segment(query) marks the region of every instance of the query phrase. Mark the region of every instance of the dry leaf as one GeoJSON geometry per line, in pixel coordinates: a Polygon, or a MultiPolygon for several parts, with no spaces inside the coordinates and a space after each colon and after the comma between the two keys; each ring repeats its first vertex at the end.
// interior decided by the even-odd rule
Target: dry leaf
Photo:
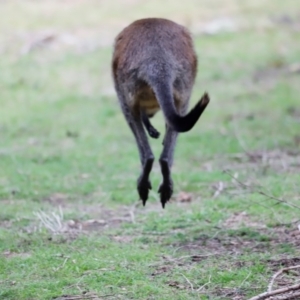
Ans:
{"type": "Polygon", "coordinates": [[[179,202],[188,203],[186,202],[191,202],[192,200],[192,194],[184,192],[180,192],[177,196],[177,201],[179,202]]]}

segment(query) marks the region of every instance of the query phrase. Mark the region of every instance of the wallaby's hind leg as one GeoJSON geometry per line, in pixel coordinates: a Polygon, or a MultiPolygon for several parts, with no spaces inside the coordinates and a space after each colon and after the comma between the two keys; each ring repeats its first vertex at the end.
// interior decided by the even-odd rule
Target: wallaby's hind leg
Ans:
{"type": "Polygon", "coordinates": [[[151,149],[142,123],[141,116],[135,119],[134,127],[136,131],[136,140],[138,145],[139,151],[143,152],[141,163],[142,161],[142,170],[141,174],[138,179],[137,185],[137,189],[141,200],[143,201],[143,205],[145,205],[148,198],[149,191],[152,187],[150,182],[149,177],[152,167],[154,160],[154,156],[151,149]]]}
{"type": "Polygon", "coordinates": [[[167,124],[166,128],[166,132],[163,143],[163,150],[160,157],[159,161],[160,163],[163,180],[159,188],[158,192],[160,193],[160,197],[162,205],[163,209],[164,208],[167,201],[169,201],[172,195],[173,191],[173,182],[171,176],[171,168],[173,161],[174,150],[176,143],[178,133],[173,130],[167,124]]]}
{"type": "Polygon", "coordinates": [[[159,138],[160,133],[153,127],[150,121],[148,116],[147,115],[144,111],[141,111],[142,119],[144,125],[150,137],[155,138],[159,138]]]}
{"type": "Polygon", "coordinates": [[[147,137],[146,133],[143,126],[141,114],[138,112],[135,116],[131,110],[126,103],[125,97],[121,91],[118,91],[118,96],[120,100],[122,110],[126,120],[134,135],[138,148],[141,162],[142,166],[142,171],[138,179],[137,184],[137,188],[140,198],[143,202],[144,206],[148,198],[149,190],[152,188],[149,179],[149,175],[151,171],[154,159],[154,156],[150,147],[147,137]]]}

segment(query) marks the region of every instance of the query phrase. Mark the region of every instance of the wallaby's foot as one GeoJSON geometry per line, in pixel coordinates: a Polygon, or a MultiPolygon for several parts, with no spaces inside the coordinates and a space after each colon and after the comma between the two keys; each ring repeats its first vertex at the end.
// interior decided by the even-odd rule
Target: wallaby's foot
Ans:
{"type": "Polygon", "coordinates": [[[159,138],[160,134],[160,132],[159,132],[152,126],[148,128],[147,129],[150,136],[151,137],[156,139],[159,138]]]}
{"type": "Polygon", "coordinates": [[[171,176],[169,164],[168,160],[164,159],[160,159],[160,164],[163,177],[163,181],[159,188],[158,193],[160,194],[160,198],[163,209],[164,208],[166,203],[169,201],[173,193],[173,182],[171,176]]]}
{"type": "Polygon", "coordinates": [[[149,119],[149,118],[144,111],[141,112],[142,116],[142,121],[150,137],[158,139],[156,138],[158,138],[160,134],[152,125],[149,119]]]}
{"type": "Polygon", "coordinates": [[[151,183],[149,180],[149,175],[151,171],[154,160],[154,158],[155,157],[151,156],[145,161],[143,168],[142,173],[138,179],[137,188],[140,198],[143,202],[144,207],[146,203],[146,202],[148,198],[149,190],[152,189],[151,183]]]}
{"type": "Polygon", "coordinates": [[[163,209],[164,208],[166,203],[169,201],[173,193],[173,183],[171,178],[169,178],[169,180],[163,182],[160,186],[158,192],[160,194],[160,198],[163,209]]]}
{"type": "Polygon", "coordinates": [[[140,198],[142,200],[144,207],[148,198],[149,192],[152,188],[151,183],[149,180],[144,181],[141,177],[138,179],[138,183],[137,188],[140,198]]]}

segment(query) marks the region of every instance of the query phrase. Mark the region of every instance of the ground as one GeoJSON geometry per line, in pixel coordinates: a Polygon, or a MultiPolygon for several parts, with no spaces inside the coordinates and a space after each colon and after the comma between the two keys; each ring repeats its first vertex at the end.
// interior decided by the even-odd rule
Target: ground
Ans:
{"type": "MultiPolygon", "coordinates": [[[[166,1],[163,5],[157,0],[67,1],[1,1],[0,40],[0,135],[0,299],[215,299],[245,300],[268,290],[274,274],[282,269],[300,265],[300,110],[299,105],[300,83],[300,10],[295,0],[212,1],[204,0],[166,1]],[[151,177],[153,190],[145,208],[138,202],[136,182],[140,169],[137,148],[120,110],[111,80],[110,65],[113,38],[130,21],[147,16],[159,16],[169,18],[188,27],[193,35],[199,60],[199,69],[191,101],[191,107],[206,90],[211,96],[211,103],[193,130],[180,136],[176,150],[173,171],[175,189],[172,201],[162,210],[157,192],[162,177],[156,161],[151,177]]],[[[271,290],[299,283],[299,268],[280,273],[274,280],[271,290]]],[[[162,148],[161,139],[150,141],[157,159],[162,148]]],[[[164,127],[161,112],[152,122],[163,133],[164,127]]]]}

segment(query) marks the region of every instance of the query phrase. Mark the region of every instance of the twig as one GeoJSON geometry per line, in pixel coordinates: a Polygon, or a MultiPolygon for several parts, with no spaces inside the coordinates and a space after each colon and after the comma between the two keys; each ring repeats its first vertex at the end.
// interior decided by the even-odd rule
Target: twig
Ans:
{"type": "Polygon", "coordinates": [[[251,270],[248,275],[246,277],[242,282],[239,287],[239,289],[243,286],[246,281],[250,276],[252,274],[251,270]]]}
{"type": "Polygon", "coordinates": [[[197,292],[199,292],[206,286],[211,283],[211,274],[209,277],[209,281],[197,289],[197,292]]]}
{"type": "MultiPolygon", "coordinates": [[[[272,292],[265,292],[253,297],[247,300],[262,300],[270,297],[273,296],[286,293],[289,292],[296,291],[300,289],[300,284],[297,284],[290,286],[271,291],[272,292]]],[[[289,299],[291,298],[287,298],[285,299],[289,299]]],[[[289,297],[291,297],[290,294],[289,297]]]]}
{"type": "Polygon", "coordinates": [[[55,255],[58,257],[65,258],[63,264],[60,266],[56,268],[55,267],[55,271],[57,271],[63,268],[68,260],[70,259],[70,256],[66,256],[62,255],[63,256],[59,256],[55,255]]]}
{"type": "MultiPolygon", "coordinates": [[[[222,252],[218,253],[214,253],[199,255],[187,255],[176,258],[171,258],[163,256],[167,261],[164,263],[171,263],[181,261],[181,260],[191,258],[191,259],[196,258],[206,258],[208,257],[220,255],[224,253],[225,252],[222,252]]],[[[161,265],[161,263],[157,263],[159,264],[155,264],[147,265],[150,267],[156,267],[161,265]]]]}
{"type": "Polygon", "coordinates": [[[300,207],[292,203],[290,203],[285,200],[275,197],[272,195],[266,194],[265,192],[261,191],[256,191],[260,194],[270,199],[276,200],[277,201],[281,203],[283,203],[291,207],[295,208],[300,209],[300,207]]]}
{"type": "Polygon", "coordinates": [[[66,296],[68,297],[63,299],[66,300],[79,300],[90,299],[94,299],[98,298],[99,300],[99,296],[95,295],[73,295],[75,296],[69,295],[71,296],[66,296]]]}
{"type": "Polygon", "coordinates": [[[279,300],[291,300],[293,299],[298,300],[300,297],[300,292],[295,292],[297,293],[290,294],[284,295],[286,296],[281,296],[279,300]]]}
{"type": "Polygon", "coordinates": [[[131,220],[131,221],[134,225],[136,223],[135,220],[135,215],[133,210],[130,210],[129,212],[131,220]]]}
{"type": "MultiPolygon", "coordinates": [[[[101,295],[100,294],[99,299],[103,298],[116,296],[116,294],[107,294],[105,295],[101,295]]],[[[125,295],[129,293],[127,292],[122,292],[117,294],[121,295],[125,295]]]]}
{"type": "MultiPolygon", "coordinates": [[[[105,295],[98,295],[100,296],[96,295],[73,295],[67,296],[67,297],[63,299],[65,300],[77,300],[94,299],[98,299],[110,297],[116,296],[116,294],[107,294],[105,295]]],[[[127,294],[125,293],[120,293],[123,294],[127,294]]]]}
{"type": "Polygon", "coordinates": [[[218,184],[218,186],[213,196],[213,198],[217,198],[221,193],[224,189],[225,187],[223,182],[221,180],[218,184]]]}
{"type": "Polygon", "coordinates": [[[238,174],[236,174],[234,175],[229,172],[229,171],[225,169],[223,172],[226,174],[227,174],[240,185],[244,188],[247,189],[252,188],[250,187],[238,179],[236,175],[238,174]]]}
{"type": "Polygon", "coordinates": [[[297,266],[294,266],[283,268],[277,272],[273,275],[270,282],[268,286],[268,290],[266,291],[271,292],[272,290],[272,288],[274,284],[275,279],[281,274],[290,270],[296,269],[300,268],[300,265],[295,265],[297,266]]]}
{"type": "Polygon", "coordinates": [[[62,269],[64,267],[67,261],[70,257],[66,257],[61,267],[62,269]]]}
{"type": "Polygon", "coordinates": [[[185,247],[186,246],[181,246],[177,248],[173,251],[173,257],[175,255],[177,251],[185,247]]]}
{"type": "Polygon", "coordinates": [[[137,202],[131,206],[129,210],[129,214],[131,219],[131,221],[134,225],[136,223],[135,218],[135,214],[136,208],[140,205],[140,201],[138,202],[137,202]]]}
{"type": "Polygon", "coordinates": [[[252,155],[248,152],[250,151],[247,151],[246,143],[242,139],[239,134],[237,130],[236,123],[235,123],[233,127],[234,131],[234,134],[239,144],[242,149],[246,154],[248,157],[252,155]]]}
{"type": "Polygon", "coordinates": [[[300,207],[292,203],[287,202],[287,201],[276,197],[272,195],[267,194],[264,192],[260,190],[255,190],[255,187],[252,187],[247,185],[238,179],[227,170],[224,170],[224,173],[228,174],[228,175],[244,188],[247,189],[251,189],[251,191],[259,194],[265,196],[265,197],[270,199],[275,200],[278,202],[283,203],[291,207],[296,208],[300,210],[300,207]]]}
{"type": "Polygon", "coordinates": [[[202,258],[208,257],[214,254],[207,254],[205,255],[188,255],[182,256],[178,258],[168,259],[169,262],[174,262],[182,260],[188,258],[192,258],[196,256],[200,258],[201,256],[201,258],[204,257],[202,258]]]}
{"type": "Polygon", "coordinates": [[[194,289],[193,285],[187,277],[183,274],[181,274],[189,284],[191,288],[192,291],[194,291],[194,289]]]}

